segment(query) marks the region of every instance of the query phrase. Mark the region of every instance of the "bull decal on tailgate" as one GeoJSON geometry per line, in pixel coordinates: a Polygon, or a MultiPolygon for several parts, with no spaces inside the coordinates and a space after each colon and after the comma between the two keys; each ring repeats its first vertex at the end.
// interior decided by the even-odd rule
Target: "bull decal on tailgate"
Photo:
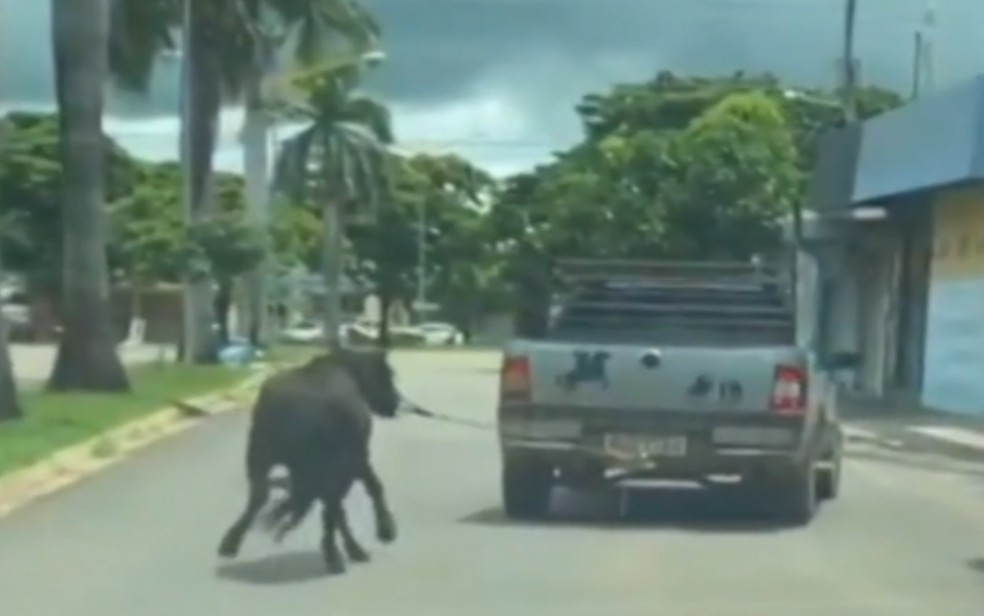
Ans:
{"type": "Polygon", "coordinates": [[[557,386],[572,392],[579,384],[594,382],[599,384],[603,389],[607,389],[609,385],[607,373],[607,360],[611,357],[610,353],[603,351],[574,351],[573,356],[573,368],[557,376],[557,386]]]}
{"type": "Polygon", "coordinates": [[[743,389],[740,383],[734,380],[724,380],[717,383],[712,376],[705,374],[700,374],[687,389],[688,395],[694,398],[706,398],[716,391],[718,399],[726,403],[736,403],[741,400],[743,393],[743,389]]]}

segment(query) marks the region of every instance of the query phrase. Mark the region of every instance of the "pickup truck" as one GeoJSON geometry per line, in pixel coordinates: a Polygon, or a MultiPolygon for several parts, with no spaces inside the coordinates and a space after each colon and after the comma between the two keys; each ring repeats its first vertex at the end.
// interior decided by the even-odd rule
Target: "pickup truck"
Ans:
{"type": "Polygon", "coordinates": [[[740,489],[753,491],[772,513],[801,525],[812,519],[820,500],[836,498],[841,476],[842,434],[836,407],[836,388],[827,371],[847,366],[820,366],[815,353],[796,345],[794,294],[791,273],[761,264],[603,261],[560,261],[554,269],[563,293],[551,305],[545,333],[534,337],[514,339],[506,343],[501,368],[497,420],[502,459],[502,488],[505,511],[509,517],[530,518],[548,515],[552,487],[562,485],[578,488],[644,487],[656,480],[689,480],[712,489],[724,475],[740,489]]]}

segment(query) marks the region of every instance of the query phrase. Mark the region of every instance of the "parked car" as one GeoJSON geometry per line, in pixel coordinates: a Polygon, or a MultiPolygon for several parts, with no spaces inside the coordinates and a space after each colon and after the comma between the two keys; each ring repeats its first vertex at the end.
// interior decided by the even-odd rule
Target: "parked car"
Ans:
{"type": "Polygon", "coordinates": [[[282,338],[284,342],[299,344],[308,344],[320,342],[324,339],[324,329],[322,324],[311,321],[302,321],[286,328],[282,332],[282,338]]]}
{"type": "Polygon", "coordinates": [[[11,340],[23,340],[30,339],[33,334],[29,302],[25,294],[17,290],[5,290],[0,300],[0,307],[5,325],[6,333],[11,340]]]}
{"type": "Polygon", "coordinates": [[[461,345],[464,341],[464,336],[462,332],[452,324],[441,322],[428,322],[417,325],[415,329],[419,330],[423,337],[424,343],[429,346],[450,345],[461,345]]]}

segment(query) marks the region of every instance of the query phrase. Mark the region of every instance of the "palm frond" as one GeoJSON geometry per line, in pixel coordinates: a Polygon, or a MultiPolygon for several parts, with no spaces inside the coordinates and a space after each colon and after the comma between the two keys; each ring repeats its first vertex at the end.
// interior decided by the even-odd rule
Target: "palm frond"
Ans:
{"type": "Polygon", "coordinates": [[[276,8],[293,30],[296,38],[293,54],[301,65],[313,65],[344,50],[357,53],[363,53],[376,47],[380,34],[379,25],[367,10],[353,0],[275,0],[276,8]]]}
{"type": "Polygon", "coordinates": [[[161,52],[176,48],[172,29],[179,24],[181,15],[181,3],[176,0],[112,0],[110,7],[110,35],[108,53],[110,71],[115,83],[124,90],[145,93],[153,75],[156,60],[161,52]]]}
{"type": "Polygon", "coordinates": [[[277,158],[273,180],[274,190],[295,201],[303,201],[309,193],[310,174],[309,170],[313,148],[317,134],[315,127],[311,126],[285,141],[282,146],[277,158]]]}
{"type": "Polygon", "coordinates": [[[358,123],[370,129],[377,140],[385,144],[392,144],[394,140],[394,134],[392,124],[392,117],[388,107],[381,103],[367,96],[353,96],[347,100],[344,111],[344,117],[349,121],[358,123]]]}

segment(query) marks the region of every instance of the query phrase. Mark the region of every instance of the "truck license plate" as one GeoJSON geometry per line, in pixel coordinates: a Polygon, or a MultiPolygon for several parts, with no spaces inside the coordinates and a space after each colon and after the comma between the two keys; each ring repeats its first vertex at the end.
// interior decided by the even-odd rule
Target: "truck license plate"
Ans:
{"type": "Polygon", "coordinates": [[[609,434],[605,436],[604,446],[606,451],[614,455],[638,458],[655,457],[685,457],[687,452],[687,439],[683,436],[653,436],[618,434],[609,434]]]}

